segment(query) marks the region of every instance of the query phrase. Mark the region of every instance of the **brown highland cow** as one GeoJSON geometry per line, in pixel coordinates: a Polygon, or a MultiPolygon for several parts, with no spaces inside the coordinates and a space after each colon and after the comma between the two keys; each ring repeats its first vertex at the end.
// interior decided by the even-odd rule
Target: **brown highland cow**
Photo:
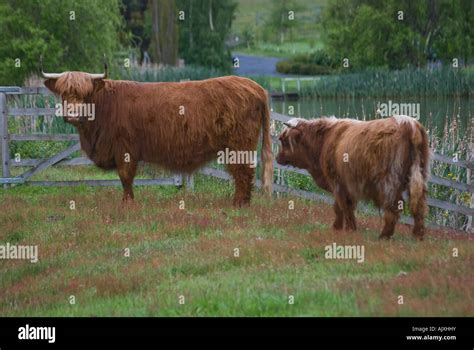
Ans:
{"type": "MultiPolygon", "coordinates": [[[[252,152],[256,150],[260,132],[263,128],[262,149],[262,180],[264,192],[270,193],[273,173],[269,110],[266,91],[258,84],[249,79],[231,76],[198,81],[164,83],[142,83],[130,81],[118,81],[106,79],[107,74],[90,74],[82,72],[42,73],[47,87],[65,102],[78,106],[85,104],[95,106],[94,118],[80,116],[76,113],[66,113],[65,120],[77,128],[82,149],[97,166],[104,169],[117,169],[124,190],[123,201],[133,200],[132,184],[139,161],[154,163],[175,172],[191,173],[218,157],[218,152],[226,149],[237,152],[242,151],[252,152]]],[[[227,168],[235,180],[234,205],[241,206],[250,203],[255,171],[253,164],[228,164],[227,168]]]]}
{"type": "Polygon", "coordinates": [[[386,119],[370,121],[361,121],[349,119],[324,118],[312,120],[292,119],[285,124],[289,127],[280,134],[282,147],[277,157],[277,163],[284,165],[290,165],[308,170],[319,187],[332,193],[335,199],[334,208],[336,218],[333,227],[337,230],[342,229],[345,224],[345,229],[356,230],[354,211],[359,200],[370,200],[383,209],[385,225],[379,238],[391,238],[403,207],[402,192],[407,191],[410,198],[410,209],[415,221],[413,233],[417,238],[422,239],[424,234],[424,218],[426,211],[426,183],[429,170],[429,149],[426,132],[420,123],[411,117],[403,116],[393,116],[386,119]]]}

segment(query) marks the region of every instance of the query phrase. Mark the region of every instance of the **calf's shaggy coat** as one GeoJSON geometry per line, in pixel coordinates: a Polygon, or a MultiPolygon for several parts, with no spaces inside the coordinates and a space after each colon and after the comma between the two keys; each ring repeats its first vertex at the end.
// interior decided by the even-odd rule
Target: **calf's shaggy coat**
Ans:
{"type": "Polygon", "coordinates": [[[282,147],[277,157],[277,162],[284,165],[288,164],[300,168],[307,169],[319,187],[332,193],[335,199],[334,208],[336,218],[333,225],[334,229],[356,229],[354,211],[359,200],[371,200],[384,211],[385,224],[380,238],[391,238],[403,207],[402,193],[407,190],[410,200],[410,209],[415,221],[413,233],[417,238],[422,239],[424,234],[424,218],[426,211],[426,184],[429,168],[429,149],[427,135],[422,125],[412,118],[405,116],[394,116],[386,119],[370,121],[360,121],[349,119],[323,118],[313,120],[293,119],[286,123],[288,127],[280,136],[282,147]]]}
{"type": "MultiPolygon", "coordinates": [[[[95,119],[65,116],[65,120],[76,127],[80,137],[81,147],[97,166],[104,169],[117,169],[124,189],[123,200],[133,200],[132,184],[139,161],[154,163],[172,171],[191,173],[217,157],[219,151],[223,150],[252,152],[256,150],[260,132],[263,128],[262,149],[262,179],[264,191],[270,193],[273,173],[269,110],[266,91],[258,84],[248,79],[232,76],[196,81],[173,83],[144,83],[103,79],[81,72],[65,72],[61,74],[49,74],[55,79],[46,79],[45,85],[69,104],[89,103],[95,105],[95,119]]],[[[255,170],[251,164],[228,164],[227,168],[235,180],[234,205],[241,206],[250,202],[255,170]]]]}

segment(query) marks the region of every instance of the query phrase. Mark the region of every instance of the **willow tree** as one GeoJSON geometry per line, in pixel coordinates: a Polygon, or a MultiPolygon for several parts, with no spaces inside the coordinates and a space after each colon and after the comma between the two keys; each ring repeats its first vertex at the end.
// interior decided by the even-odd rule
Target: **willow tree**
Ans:
{"type": "Polygon", "coordinates": [[[229,34],[237,5],[235,1],[231,0],[177,0],[179,35],[179,47],[180,57],[184,58],[186,63],[216,68],[229,72],[232,65],[231,54],[229,49],[226,45],[226,40],[229,34]]]}
{"type": "Polygon", "coordinates": [[[153,63],[161,63],[167,65],[176,65],[178,57],[178,41],[177,18],[177,13],[175,0],[153,0],[150,2],[151,20],[151,30],[150,45],[149,49],[153,63]]]}

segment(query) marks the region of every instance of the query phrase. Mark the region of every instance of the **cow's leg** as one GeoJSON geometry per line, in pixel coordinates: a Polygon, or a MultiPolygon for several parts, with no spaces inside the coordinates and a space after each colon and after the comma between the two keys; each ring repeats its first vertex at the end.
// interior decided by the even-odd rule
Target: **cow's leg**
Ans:
{"type": "Polygon", "coordinates": [[[123,188],[123,196],[122,198],[123,202],[133,202],[134,196],[132,187],[137,168],[137,162],[130,159],[126,159],[130,161],[118,161],[117,164],[118,175],[119,175],[123,188]]]}
{"type": "Polygon", "coordinates": [[[347,204],[345,214],[345,223],[346,229],[351,230],[356,230],[357,228],[355,216],[355,210],[357,203],[353,200],[349,198],[348,198],[346,202],[347,204]]]}
{"type": "Polygon", "coordinates": [[[255,168],[250,167],[248,164],[229,164],[227,167],[229,171],[234,179],[235,187],[234,199],[233,204],[238,207],[241,207],[250,204],[251,194],[253,185],[253,181],[255,173],[255,168]]]}
{"type": "Polygon", "coordinates": [[[337,201],[337,199],[334,203],[334,211],[336,216],[335,220],[333,224],[333,229],[337,230],[341,230],[343,228],[344,218],[343,212],[337,201]]]}
{"type": "Polygon", "coordinates": [[[384,214],[384,226],[381,235],[378,237],[381,239],[390,239],[394,232],[396,224],[400,216],[400,214],[398,210],[394,210],[390,208],[391,209],[385,209],[384,214]]]}

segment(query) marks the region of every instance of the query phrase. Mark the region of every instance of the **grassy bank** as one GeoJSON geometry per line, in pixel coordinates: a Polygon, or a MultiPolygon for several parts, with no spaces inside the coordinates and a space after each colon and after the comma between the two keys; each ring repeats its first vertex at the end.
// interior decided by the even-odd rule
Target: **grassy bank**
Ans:
{"type": "MultiPolygon", "coordinates": [[[[359,230],[355,233],[333,232],[330,227],[333,217],[330,206],[284,197],[270,201],[256,194],[250,208],[236,209],[230,205],[232,185],[221,181],[197,177],[195,193],[186,193],[173,187],[149,187],[136,189],[137,206],[120,207],[121,190],[117,188],[43,188],[23,186],[0,192],[0,244],[38,244],[39,262],[35,264],[25,261],[3,261],[0,265],[0,313],[5,316],[259,316],[466,316],[474,313],[472,269],[473,242],[464,235],[440,231],[429,231],[426,242],[418,243],[411,238],[408,227],[399,224],[393,242],[380,242],[377,238],[382,223],[378,217],[359,216],[359,230]],[[364,245],[365,261],[324,259],[325,246],[334,243],[364,245]],[[295,210],[288,210],[288,199],[294,200],[295,210]],[[69,210],[70,199],[76,202],[76,210],[69,210]],[[459,248],[459,257],[452,257],[453,248],[459,248]],[[185,210],[178,209],[181,199],[185,204],[185,210]],[[399,295],[404,296],[404,304],[398,304],[399,295]],[[125,256],[125,248],[130,248],[130,257],[125,256]],[[71,295],[75,297],[75,305],[69,303],[71,295]],[[290,296],[294,296],[294,304],[289,303],[290,296]]],[[[73,172],[87,175],[88,168],[78,168],[73,172]]]]}

